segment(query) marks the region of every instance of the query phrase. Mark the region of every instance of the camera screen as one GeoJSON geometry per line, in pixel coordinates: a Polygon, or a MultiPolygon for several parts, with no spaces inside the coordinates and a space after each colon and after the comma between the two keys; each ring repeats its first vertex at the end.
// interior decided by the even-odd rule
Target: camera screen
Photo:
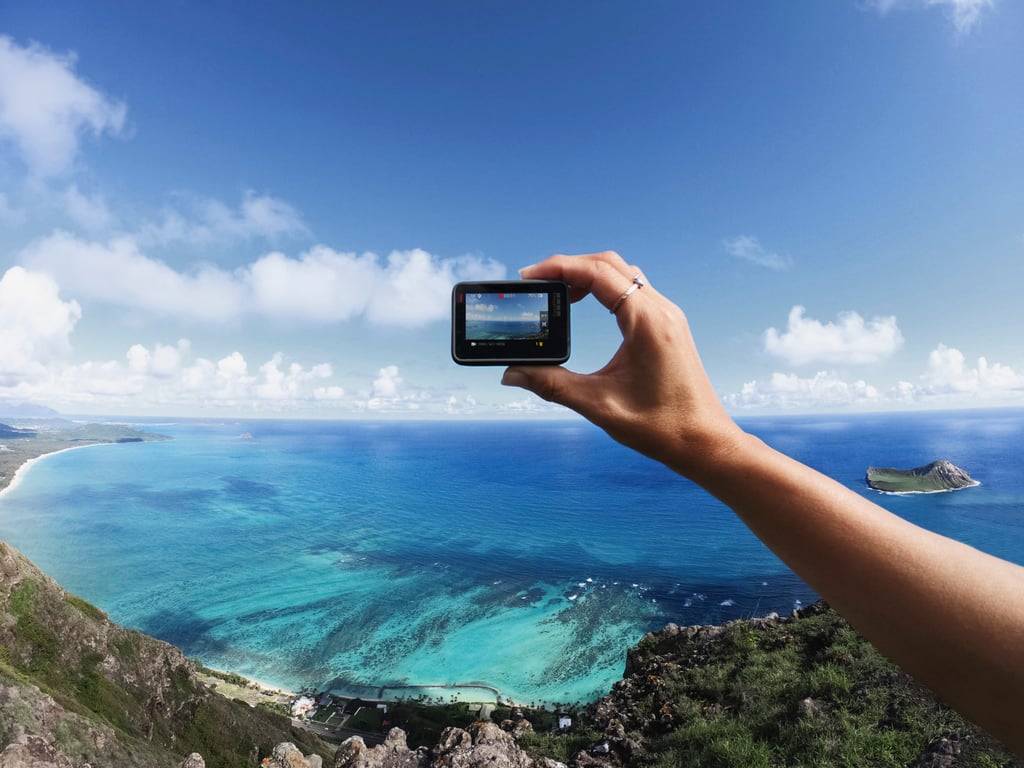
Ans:
{"type": "Polygon", "coordinates": [[[560,281],[523,280],[458,283],[452,291],[452,358],[461,365],[558,364],[565,362],[569,356],[569,310],[568,287],[560,281]]]}
{"type": "Polygon", "coordinates": [[[477,293],[466,295],[466,339],[473,341],[546,340],[549,334],[549,293],[477,293]]]}

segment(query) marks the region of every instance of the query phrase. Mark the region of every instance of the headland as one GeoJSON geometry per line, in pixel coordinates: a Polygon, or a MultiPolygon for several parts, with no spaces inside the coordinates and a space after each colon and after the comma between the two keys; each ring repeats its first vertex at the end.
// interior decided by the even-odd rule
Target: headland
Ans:
{"type": "Polygon", "coordinates": [[[155,441],[171,439],[167,436],[141,431],[124,424],[82,424],[56,419],[48,419],[16,426],[0,423],[0,494],[14,486],[35,461],[46,455],[72,449],[96,445],[155,441]]]}

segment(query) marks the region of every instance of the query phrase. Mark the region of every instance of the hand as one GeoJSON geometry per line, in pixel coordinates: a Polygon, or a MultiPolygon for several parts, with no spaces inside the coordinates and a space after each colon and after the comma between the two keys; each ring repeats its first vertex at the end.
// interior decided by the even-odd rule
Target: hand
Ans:
{"type": "MultiPolygon", "coordinates": [[[[705,374],[683,311],[647,284],[627,296],[614,312],[624,340],[612,359],[601,370],[585,376],[556,366],[518,366],[507,368],[501,383],[528,389],[541,397],[573,409],[623,443],[689,476],[698,470],[701,462],[713,460],[718,451],[726,450],[742,433],[727,415],[705,374]]],[[[555,256],[520,271],[523,278],[564,280],[570,287],[570,299],[575,302],[592,293],[609,310],[630,287],[641,269],[627,264],[617,253],[608,252],[581,256],[555,256]]]]}
{"type": "MultiPolygon", "coordinates": [[[[729,418],[705,375],[683,312],[647,284],[621,301],[615,314],[624,340],[607,366],[587,376],[558,367],[510,367],[502,383],[523,387],[575,410],[619,440],[698,482],[730,507],[765,544],[882,651],[950,703],[1024,756],[1022,729],[1024,678],[1024,569],[914,525],[876,505],[863,496],[747,435],[729,418]]],[[[616,253],[605,253],[576,257],[556,256],[521,271],[523,278],[561,279],[569,284],[574,302],[592,293],[605,307],[614,308],[641,270],[626,264],[616,253]]]]}

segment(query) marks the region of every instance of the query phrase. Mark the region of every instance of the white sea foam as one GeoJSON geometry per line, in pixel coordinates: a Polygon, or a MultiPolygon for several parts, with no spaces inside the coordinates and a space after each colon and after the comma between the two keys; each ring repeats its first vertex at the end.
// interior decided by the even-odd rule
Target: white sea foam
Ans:
{"type": "Polygon", "coordinates": [[[906,496],[925,495],[947,493],[963,490],[968,488],[980,486],[982,482],[974,480],[970,484],[957,488],[938,489],[932,490],[910,491],[893,491],[871,488],[874,492],[889,496],[906,496]]]}

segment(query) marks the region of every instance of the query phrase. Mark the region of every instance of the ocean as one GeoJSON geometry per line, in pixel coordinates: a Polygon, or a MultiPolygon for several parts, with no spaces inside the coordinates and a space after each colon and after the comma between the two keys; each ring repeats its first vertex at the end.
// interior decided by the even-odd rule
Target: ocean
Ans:
{"type": "MultiPolygon", "coordinates": [[[[17,547],[68,589],[107,611],[113,619],[176,644],[203,663],[297,691],[304,686],[346,694],[483,698],[491,689],[522,703],[583,703],[604,694],[623,672],[626,649],[647,632],[667,624],[711,623],[792,610],[817,596],[739,523],[730,511],[693,484],[610,440],[586,421],[445,422],[138,420],[137,426],[172,436],[172,441],[101,446],[55,454],[37,463],[0,501],[0,537],[17,547]]],[[[1024,410],[983,410],[971,412],[763,418],[741,421],[747,430],[911,521],[1024,565],[1024,410]],[[981,486],[950,493],[902,496],[878,494],[864,485],[868,465],[913,467],[941,458],[967,469],[981,486]]]]}
{"type": "Polygon", "coordinates": [[[510,321],[510,320],[471,320],[466,321],[466,338],[470,340],[508,340],[546,337],[539,319],[510,321]]]}

